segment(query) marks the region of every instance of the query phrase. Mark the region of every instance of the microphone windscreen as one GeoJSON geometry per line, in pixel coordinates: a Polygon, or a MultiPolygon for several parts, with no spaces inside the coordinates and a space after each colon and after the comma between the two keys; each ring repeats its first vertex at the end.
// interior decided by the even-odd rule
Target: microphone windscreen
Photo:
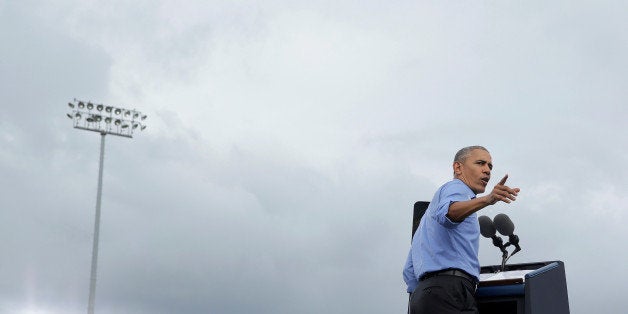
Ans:
{"type": "Polygon", "coordinates": [[[496,230],[492,220],[487,216],[480,216],[478,219],[480,227],[480,231],[481,235],[487,238],[490,238],[496,235],[496,230]]]}
{"type": "Polygon", "coordinates": [[[510,219],[506,214],[497,214],[493,219],[495,227],[500,234],[508,236],[513,234],[515,228],[513,223],[510,219]]]}

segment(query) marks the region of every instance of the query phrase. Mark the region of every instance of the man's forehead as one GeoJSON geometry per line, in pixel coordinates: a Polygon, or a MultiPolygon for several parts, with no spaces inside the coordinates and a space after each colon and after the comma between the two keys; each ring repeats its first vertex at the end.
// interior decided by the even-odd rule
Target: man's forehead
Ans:
{"type": "Polygon", "coordinates": [[[477,161],[481,160],[482,161],[489,162],[493,161],[492,160],[490,153],[484,150],[480,149],[476,149],[472,151],[471,151],[469,160],[470,159],[477,161]]]}

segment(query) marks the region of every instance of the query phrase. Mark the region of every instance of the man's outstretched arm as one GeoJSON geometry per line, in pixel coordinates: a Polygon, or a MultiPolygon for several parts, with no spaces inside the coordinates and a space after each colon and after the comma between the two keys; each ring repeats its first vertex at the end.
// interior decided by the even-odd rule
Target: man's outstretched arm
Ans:
{"type": "Polygon", "coordinates": [[[460,201],[450,204],[447,215],[449,219],[455,222],[460,222],[473,213],[478,211],[490,205],[493,205],[499,201],[509,203],[516,200],[516,197],[521,190],[518,188],[511,188],[505,185],[508,175],[505,175],[503,179],[497,184],[489,194],[466,201],[460,201]]]}

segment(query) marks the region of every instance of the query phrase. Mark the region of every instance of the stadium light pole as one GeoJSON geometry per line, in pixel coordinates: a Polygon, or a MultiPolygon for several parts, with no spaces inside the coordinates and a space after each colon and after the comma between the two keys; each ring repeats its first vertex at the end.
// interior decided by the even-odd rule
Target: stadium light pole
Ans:
{"type": "Polygon", "coordinates": [[[73,122],[73,127],[78,129],[97,132],[101,134],[98,183],[96,205],[93,242],[90,279],[90,285],[88,305],[88,314],[94,313],[98,252],[99,237],[103,170],[105,142],[105,136],[108,134],[131,138],[136,129],[144,130],[146,127],[144,120],[148,117],[135,109],[131,110],[122,108],[89,102],[81,101],[75,99],[67,104],[72,110],[67,115],[73,122]]]}

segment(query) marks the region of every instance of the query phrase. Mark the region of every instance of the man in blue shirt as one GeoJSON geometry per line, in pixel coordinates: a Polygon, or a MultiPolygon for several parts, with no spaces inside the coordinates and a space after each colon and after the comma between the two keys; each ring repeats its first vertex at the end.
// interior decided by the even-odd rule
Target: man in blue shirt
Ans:
{"type": "Polygon", "coordinates": [[[424,215],[414,236],[403,273],[410,294],[409,313],[414,314],[478,313],[474,295],[478,281],[480,268],[478,256],[480,230],[476,212],[500,201],[507,203],[514,201],[520,189],[506,186],[507,175],[497,184],[489,194],[477,198],[476,195],[484,192],[489,181],[493,165],[490,153],[483,146],[469,146],[458,151],[453,162],[454,179],[446,183],[437,190],[424,215]]]}

